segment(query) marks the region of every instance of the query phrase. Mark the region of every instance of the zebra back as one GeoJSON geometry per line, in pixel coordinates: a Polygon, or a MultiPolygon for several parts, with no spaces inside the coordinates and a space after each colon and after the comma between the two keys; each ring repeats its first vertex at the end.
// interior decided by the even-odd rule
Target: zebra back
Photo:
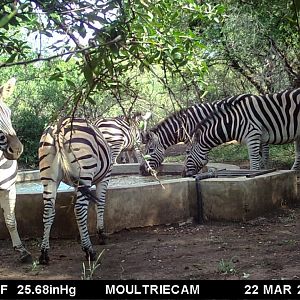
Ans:
{"type": "Polygon", "coordinates": [[[81,185],[81,174],[86,172],[86,170],[90,170],[90,180],[93,184],[101,180],[111,169],[111,150],[100,130],[95,126],[84,119],[78,118],[71,118],[67,117],[60,120],[57,125],[49,126],[44,132],[40,140],[39,153],[41,180],[50,180],[53,172],[53,165],[55,171],[53,177],[61,177],[67,183],[73,185],[81,185]],[[62,171],[60,176],[56,175],[62,171]],[[51,170],[50,175],[48,170],[51,170]]]}
{"type": "MultiPolygon", "coordinates": [[[[261,142],[271,144],[278,144],[287,143],[293,140],[300,135],[300,128],[298,120],[300,116],[300,88],[297,89],[287,90],[273,94],[260,95],[244,94],[228,98],[218,104],[211,113],[196,126],[193,133],[196,133],[196,141],[201,135],[201,131],[208,130],[213,126],[215,127],[214,133],[223,133],[218,135],[220,142],[226,142],[234,139],[238,141],[243,141],[249,130],[254,128],[262,134],[261,142]]],[[[202,138],[208,137],[207,135],[202,138]]]]}
{"type": "Polygon", "coordinates": [[[106,118],[97,120],[94,124],[102,133],[104,137],[110,146],[112,150],[113,161],[115,161],[118,156],[122,150],[131,150],[135,148],[139,148],[141,142],[140,133],[140,123],[143,118],[142,113],[135,113],[132,117],[128,118],[121,116],[116,117],[112,118],[106,118]]]}

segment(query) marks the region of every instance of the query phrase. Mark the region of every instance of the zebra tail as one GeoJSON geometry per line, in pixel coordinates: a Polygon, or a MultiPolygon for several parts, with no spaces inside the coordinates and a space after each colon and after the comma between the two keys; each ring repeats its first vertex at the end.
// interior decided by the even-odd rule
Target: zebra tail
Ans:
{"type": "Polygon", "coordinates": [[[95,203],[98,203],[98,198],[95,196],[94,195],[90,189],[91,188],[87,188],[89,187],[83,185],[83,186],[78,187],[78,189],[81,193],[87,197],[89,201],[91,201],[95,203]]]}
{"type": "MultiPolygon", "coordinates": [[[[57,137],[57,141],[56,146],[57,144],[57,150],[58,158],[60,162],[61,168],[62,166],[64,176],[67,181],[71,183],[73,183],[74,182],[70,165],[69,161],[65,153],[64,147],[63,146],[64,142],[64,138],[62,134],[59,133],[57,137]]],[[[72,151],[71,146],[70,147],[70,151],[72,151]]]]}

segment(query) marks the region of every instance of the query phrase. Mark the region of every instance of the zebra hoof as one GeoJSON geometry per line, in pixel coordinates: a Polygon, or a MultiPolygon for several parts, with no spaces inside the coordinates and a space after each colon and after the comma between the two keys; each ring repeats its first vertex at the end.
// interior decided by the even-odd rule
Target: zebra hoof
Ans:
{"type": "Polygon", "coordinates": [[[191,177],[197,174],[195,173],[197,172],[189,171],[184,171],[186,170],[182,171],[181,176],[184,177],[191,177]]]}
{"type": "Polygon", "coordinates": [[[99,231],[98,234],[98,240],[100,245],[104,245],[106,244],[107,236],[108,235],[106,235],[101,231],[99,231]]]}
{"type": "Polygon", "coordinates": [[[18,260],[20,261],[18,262],[25,263],[32,263],[33,261],[33,257],[32,259],[31,253],[26,250],[22,251],[22,252],[18,260]]]}
{"type": "Polygon", "coordinates": [[[89,261],[94,261],[96,260],[96,256],[97,256],[95,251],[92,249],[88,250],[85,250],[86,254],[86,259],[89,261]]]}
{"type": "Polygon", "coordinates": [[[42,265],[48,265],[50,260],[48,254],[48,252],[47,251],[43,251],[42,249],[41,254],[39,258],[39,264],[42,265]]]}

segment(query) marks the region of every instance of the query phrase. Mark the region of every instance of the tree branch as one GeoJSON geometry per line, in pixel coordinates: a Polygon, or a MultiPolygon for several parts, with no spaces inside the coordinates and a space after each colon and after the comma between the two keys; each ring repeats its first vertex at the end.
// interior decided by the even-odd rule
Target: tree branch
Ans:
{"type": "Polygon", "coordinates": [[[121,37],[119,36],[118,36],[112,40],[102,44],[103,45],[93,45],[85,48],[74,50],[75,51],[70,51],[63,53],[47,57],[39,57],[25,61],[12,62],[8,63],[0,63],[0,68],[5,67],[9,67],[17,65],[26,65],[40,61],[48,61],[68,55],[79,53],[94,49],[94,51],[91,51],[90,54],[94,53],[98,48],[104,47],[108,45],[113,44],[119,41],[121,37]]]}

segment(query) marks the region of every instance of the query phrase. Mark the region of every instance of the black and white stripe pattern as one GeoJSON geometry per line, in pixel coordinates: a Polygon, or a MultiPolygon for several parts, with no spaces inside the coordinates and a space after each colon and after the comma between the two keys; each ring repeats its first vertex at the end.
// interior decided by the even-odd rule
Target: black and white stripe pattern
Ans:
{"type": "Polygon", "coordinates": [[[149,118],[151,114],[147,114],[143,115],[140,113],[135,113],[132,117],[128,118],[128,119],[122,116],[111,118],[100,119],[95,122],[95,126],[97,126],[104,136],[106,140],[110,146],[112,151],[113,161],[115,163],[121,151],[128,150],[134,150],[138,160],[138,162],[141,162],[141,156],[139,146],[141,142],[140,123],[141,121],[146,122],[149,118]]]}
{"type": "Polygon", "coordinates": [[[300,158],[300,88],[293,90],[287,90],[279,93],[267,95],[241,95],[229,98],[219,104],[212,114],[200,123],[194,137],[193,143],[185,163],[185,172],[187,176],[195,175],[208,161],[208,152],[213,148],[223,143],[234,139],[247,145],[248,149],[251,169],[260,169],[261,166],[259,153],[261,144],[282,144],[295,141],[296,157],[292,169],[299,170],[300,158]]]}
{"type": "Polygon", "coordinates": [[[84,119],[78,118],[65,118],[56,125],[48,127],[44,132],[40,140],[39,155],[39,164],[41,179],[44,189],[43,195],[44,201],[44,213],[43,217],[44,227],[44,234],[41,249],[40,263],[47,264],[49,260],[48,254],[50,230],[54,219],[55,211],[55,202],[58,184],[62,181],[68,184],[76,187],[76,193],[77,197],[74,209],[81,239],[82,248],[86,253],[87,258],[94,260],[96,255],[91,243],[88,231],[87,222],[88,207],[91,199],[96,203],[97,211],[97,225],[99,233],[103,231],[104,225],[103,219],[107,187],[110,178],[112,166],[112,156],[111,149],[99,129],[84,119]],[[90,193],[90,188],[95,184],[96,186],[96,197],[90,193]]]}
{"type": "Polygon", "coordinates": [[[32,259],[31,255],[25,248],[20,239],[17,228],[17,224],[15,215],[16,193],[16,188],[15,184],[17,175],[17,161],[23,150],[23,146],[17,137],[14,129],[11,123],[11,112],[4,102],[5,99],[11,95],[15,85],[16,80],[12,78],[4,85],[0,87],[0,206],[3,210],[6,225],[10,234],[13,246],[20,254],[19,260],[22,262],[30,262],[32,259]]]}
{"type": "Polygon", "coordinates": [[[145,155],[148,156],[147,163],[143,160],[140,165],[140,170],[143,175],[149,175],[149,168],[156,169],[160,166],[164,159],[165,155],[165,151],[167,148],[180,142],[189,143],[193,132],[198,124],[213,111],[214,106],[217,102],[213,103],[203,103],[194,105],[186,109],[184,109],[173,114],[165,119],[156,126],[150,129],[149,131],[142,135],[142,141],[145,145],[145,155]]]}

